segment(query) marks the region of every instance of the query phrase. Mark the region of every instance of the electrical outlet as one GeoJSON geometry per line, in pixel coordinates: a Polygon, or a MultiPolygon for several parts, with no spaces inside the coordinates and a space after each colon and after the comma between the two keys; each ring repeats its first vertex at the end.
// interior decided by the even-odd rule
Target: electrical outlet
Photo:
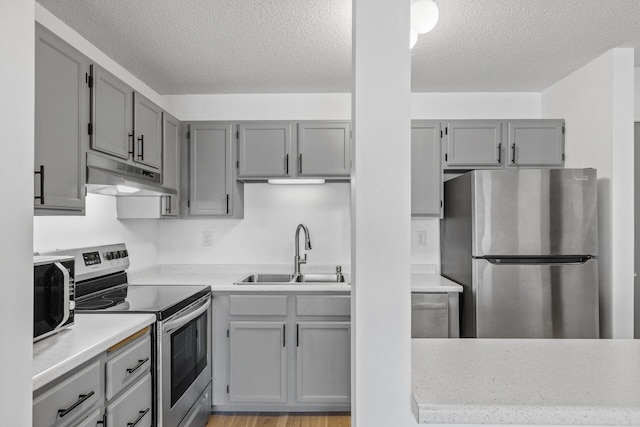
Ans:
{"type": "Polygon", "coordinates": [[[212,246],[213,244],[213,235],[212,231],[203,231],[202,234],[202,245],[205,246],[212,246]]]}
{"type": "Polygon", "coordinates": [[[417,234],[417,245],[420,246],[426,246],[426,231],[418,231],[417,234]]]}

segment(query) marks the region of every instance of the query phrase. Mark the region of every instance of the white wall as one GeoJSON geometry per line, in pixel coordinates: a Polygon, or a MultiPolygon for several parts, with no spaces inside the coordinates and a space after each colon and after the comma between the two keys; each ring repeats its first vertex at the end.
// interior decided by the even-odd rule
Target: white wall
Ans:
{"type": "Polygon", "coordinates": [[[160,221],[159,233],[160,263],[197,264],[292,264],[294,249],[294,236],[297,225],[302,222],[308,226],[312,243],[312,250],[308,251],[308,264],[326,264],[337,265],[350,264],[350,217],[349,213],[350,189],[346,182],[321,185],[289,186],[262,184],[245,184],[245,216],[243,220],[229,219],[193,219],[160,221]],[[213,231],[213,247],[202,246],[202,231],[213,231]]]}
{"type": "Polygon", "coordinates": [[[640,68],[635,68],[634,71],[634,112],[635,110],[634,119],[636,122],[640,122],[640,68]]]}
{"type": "Polygon", "coordinates": [[[32,398],[33,276],[32,251],[32,240],[34,139],[34,2],[21,0],[1,0],[0,5],[0,86],[0,124],[3,130],[0,146],[0,157],[3,161],[3,166],[0,170],[4,207],[0,216],[0,268],[2,272],[0,307],[0,334],[4,342],[0,354],[0,410],[2,425],[22,427],[31,426],[32,412],[31,404],[32,398]]]}
{"type": "Polygon", "coordinates": [[[89,193],[86,198],[86,216],[36,216],[33,221],[34,239],[33,246],[35,251],[44,252],[53,250],[125,242],[130,253],[131,270],[137,270],[158,264],[158,220],[116,220],[116,197],[94,194],[89,193]]]}
{"type": "Polygon", "coordinates": [[[633,173],[633,124],[634,104],[632,87],[634,83],[633,49],[612,49],[542,92],[542,117],[564,117],[566,121],[566,167],[594,167],[598,169],[599,225],[599,253],[601,308],[601,333],[603,337],[628,338],[633,337],[633,240],[628,237],[633,234],[633,204],[634,196],[633,173]]]}

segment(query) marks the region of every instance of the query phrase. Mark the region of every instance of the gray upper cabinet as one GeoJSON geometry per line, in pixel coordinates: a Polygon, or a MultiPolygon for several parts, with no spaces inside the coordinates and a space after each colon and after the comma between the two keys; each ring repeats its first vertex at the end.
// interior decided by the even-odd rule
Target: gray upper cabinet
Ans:
{"type": "Polygon", "coordinates": [[[508,122],[508,159],[507,166],[520,167],[562,167],[564,163],[564,120],[518,120],[508,122]]]}
{"type": "Polygon", "coordinates": [[[503,163],[502,142],[503,122],[490,120],[460,120],[445,123],[444,169],[502,168],[503,163]]]}
{"type": "Polygon", "coordinates": [[[238,130],[238,178],[264,177],[286,177],[290,175],[290,164],[291,138],[292,122],[267,122],[265,123],[252,123],[240,124],[238,130]]]}
{"type": "Polygon", "coordinates": [[[133,143],[133,90],[123,82],[102,68],[94,64],[92,68],[92,89],[91,104],[92,126],[91,149],[124,159],[128,159],[133,143]]]}
{"type": "Polygon", "coordinates": [[[135,139],[134,143],[133,158],[134,161],[156,169],[161,169],[162,163],[162,109],[149,100],[145,97],[136,92],[133,94],[135,139]]]}
{"type": "Polygon", "coordinates": [[[443,188],[443,182],[441,162],[441,127],[439,121],[412,121],[411,134],[411,210],[412,216],[439,216],[441,212],[443,188]]]}
{"type": "Polygon", "coordinates": [[[350,340],[350,322],[297,322],[297,376],[296,402],[350,403],[350,340]]]}
{"type": "Polygon", "coordinates": [[[285,332],[285,323],[278,321],[231,321],[229,331],[230,361],[229,384],[229,402],[287,402],[287,357],[285,332]]]}
{"type": "Polygon", "coordinates": [[[190,177],[189,214],[193,216],[210,215],[217,215],[228,216],[233,215],[232,172],[232,123],[200,123],[189,125],[189,135],[190,177]]]}
{"type": "Polygon", "coordinates": [[[180,123],[176,118],[165,112],[162,115],[163,155],[163,172],[162,176],[163,180],[163,186],[177,191],[178,195],[168,195],[162,197],[161,204],[161,216],[174,217],[179,215],[180,172],[180,123]]]}
{"type": "Polygon", "coordinates": [[[88,74],[88,62],[84,56],[41,26],[36,25],[35,62],[35,196],[34,205],[36,214],[68,213],[81,213],[84,209],[85,162],[84,149],[88,142],[88,89],[86,85],[88,74]]]}
{"type": "Polygon", "coordinates": [[[298,124],[297,159],[297,172],[299,176],[341,176],[348,177],[350,173],[350,151],[351,131],[349,122],[303,122],[298,124]]]}

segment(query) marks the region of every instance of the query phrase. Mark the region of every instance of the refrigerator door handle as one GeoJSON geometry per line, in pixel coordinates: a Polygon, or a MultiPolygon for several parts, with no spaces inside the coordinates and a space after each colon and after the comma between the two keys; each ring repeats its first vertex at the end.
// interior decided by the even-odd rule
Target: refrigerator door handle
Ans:
{"type": "Polygon", "coordinates": [[[558,256],[554,257],[542,256],[544,257],[537,256],[515,257],[481,257],[494,265],[503,264],[511,265],[516,264],[583,264],[594,258],[592,255],[577,255],[575,256],[558,256]]]}

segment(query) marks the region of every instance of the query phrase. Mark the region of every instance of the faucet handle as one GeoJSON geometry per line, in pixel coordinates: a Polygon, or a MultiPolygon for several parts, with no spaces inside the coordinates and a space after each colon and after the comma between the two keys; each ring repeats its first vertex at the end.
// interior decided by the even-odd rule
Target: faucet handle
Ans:
{"type": "Polygon", "coordinates": [[[307,262],[307,253],[305,253],[303,258],[300,258],[299,261],[300,264],[306,264],[307,262]]]}
{"type": "Polygon", "coordinates": [[[337,265],[336,268],[336,273],[340,274],[342,270],[341,266],[339,265],[337,265]]]}

